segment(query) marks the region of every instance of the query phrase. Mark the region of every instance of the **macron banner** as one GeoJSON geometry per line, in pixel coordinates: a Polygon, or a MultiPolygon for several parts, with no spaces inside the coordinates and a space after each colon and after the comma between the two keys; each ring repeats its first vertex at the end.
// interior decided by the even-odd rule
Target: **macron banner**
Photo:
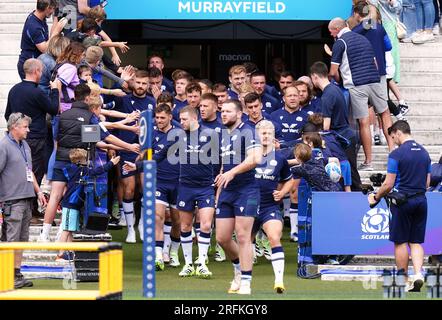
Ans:
{"type": "MultiPolygon", "coordinates": [[[[394,244],[389,241],[389,222],[390,214],[384,199],[376,208],[370,209],[367,200],[367,196],[360,193],[353,192],[349,193],[345,192],[332,193],[328,192],[313,192],[312,201],[312,246],[313,254],[320,255],[336,254],[341,255],[394,255],[394,244]]],[[[442,193],[430,192],[426,194],[428,205],[428,213],[425,242],[423,246],[426,254],[442,254],[442,193]]]]}
{"type": "Polygon", "coordinates": [[[347,0],[312,0],[308,1],[298,0],[244,0],[153,0],[109,0],[106,9],[108,19],[121,20],[323,20],[327,21],[335,17],[347,18],[351,13],[351,1],[347,0]]]}

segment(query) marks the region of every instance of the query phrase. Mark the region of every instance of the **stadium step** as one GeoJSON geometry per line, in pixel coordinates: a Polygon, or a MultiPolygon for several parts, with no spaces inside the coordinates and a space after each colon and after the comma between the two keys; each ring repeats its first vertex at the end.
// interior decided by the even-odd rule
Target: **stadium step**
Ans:
{"type": "MultiPolygon", "coordinates": [[[[442,105],[441,103],[436,101],[428,102],[421,102],[413,100],[406,100],[407,105],[408,104],[409,108],[409,112],[406,116],[406,117],[413,116],[426,116],[430,115],[441,116],[442,114],[442,105]]],[[[442,79],[441,82],[439,83],[442,83],[442,79]]]]}
{"type": "Polygon", "coordinates": [[[442,57],[435,58],[431,58],[432,64],[428,64],[426,60],[419,57],[415,57],[411,58],[409,57],[401,58],[401,79],[403,74],[410,72],[442,72],[442,57]]]}

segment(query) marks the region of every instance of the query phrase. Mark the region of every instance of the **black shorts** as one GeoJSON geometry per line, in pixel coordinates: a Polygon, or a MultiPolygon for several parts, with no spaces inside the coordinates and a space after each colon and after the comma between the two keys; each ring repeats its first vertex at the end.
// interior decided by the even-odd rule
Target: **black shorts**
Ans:
{"type": "Polygon", "coordinates": [[[390,210],[391,210],[392,216],[390,223],[390,241],[391,241],[397,244],[406,243],[424,243],[427,218],[427,200],[424,194],[413,198],[409,199],[407,203],[398,207],[392,204],[390,210]]]}
{"type": "Polygon", "coordinates": [[[63,168],[68,167],[66,166],[70,165],[70,162],[62,161],[55,161],[54,167],[53,169],[53,173],[51,181],[64,182],[66,182],[67,184],[68,181],[65,175],[64,176],[63,168]]]}

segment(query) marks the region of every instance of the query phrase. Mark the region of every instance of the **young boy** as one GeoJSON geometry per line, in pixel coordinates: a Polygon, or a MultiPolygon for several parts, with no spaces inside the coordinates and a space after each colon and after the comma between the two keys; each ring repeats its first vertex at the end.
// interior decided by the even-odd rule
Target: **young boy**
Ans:
{"type": "MultiPolygon", "coordinates": [[[[85,195],[83,186],[80,182],[80,180],[100,175],[104,172],[108,171],[120,161],[120,157],[114,157],[104,166],[92,169],[88,169],[87,158],[87,154],[86,150],[77,148],[71,150],[69,153],[71,164],[63,169],[64,174],[68,180],[66,191],[62,201],[62,226],[63,230],[59,242],[72,242],[73,236],[73,232],[79,231],[80,212],[84,206],[85,195]]],[[[72,260],[73,258],[71,253],[67,251],[60,251],[57,256],[56,261],[72,260]]]]}

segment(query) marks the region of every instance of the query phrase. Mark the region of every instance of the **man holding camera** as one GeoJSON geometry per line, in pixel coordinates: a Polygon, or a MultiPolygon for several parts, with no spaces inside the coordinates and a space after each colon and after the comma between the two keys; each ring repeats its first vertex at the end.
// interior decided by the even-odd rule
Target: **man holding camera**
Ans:
{"type": "Polygon", "coordinates": [[[410,276],[405,290],[411,292],[419,292],[424,282],[424,278],[422,274],[422,268],[424,257],[424,250],[421,244],[424,243],[427,217],[427,202],[425,193],[430,184],[431,160],[427,151],[413,140],[409,124],[405,121],[397,121],[388,129],[388,133],[398,148],[391,152],[388,158],[387,173],[385,181],[377,192],[369,195],[368,200],[371,206],[376,205],[385,196],[390,200],[391,204],[390,208],[392,216],[390,222],[390,241],[394,242],[396,265],[398,270],[403,269],[407,274],[409,258],[407,244],[410,248],[414,272],[414,276],[410,276]]]}

